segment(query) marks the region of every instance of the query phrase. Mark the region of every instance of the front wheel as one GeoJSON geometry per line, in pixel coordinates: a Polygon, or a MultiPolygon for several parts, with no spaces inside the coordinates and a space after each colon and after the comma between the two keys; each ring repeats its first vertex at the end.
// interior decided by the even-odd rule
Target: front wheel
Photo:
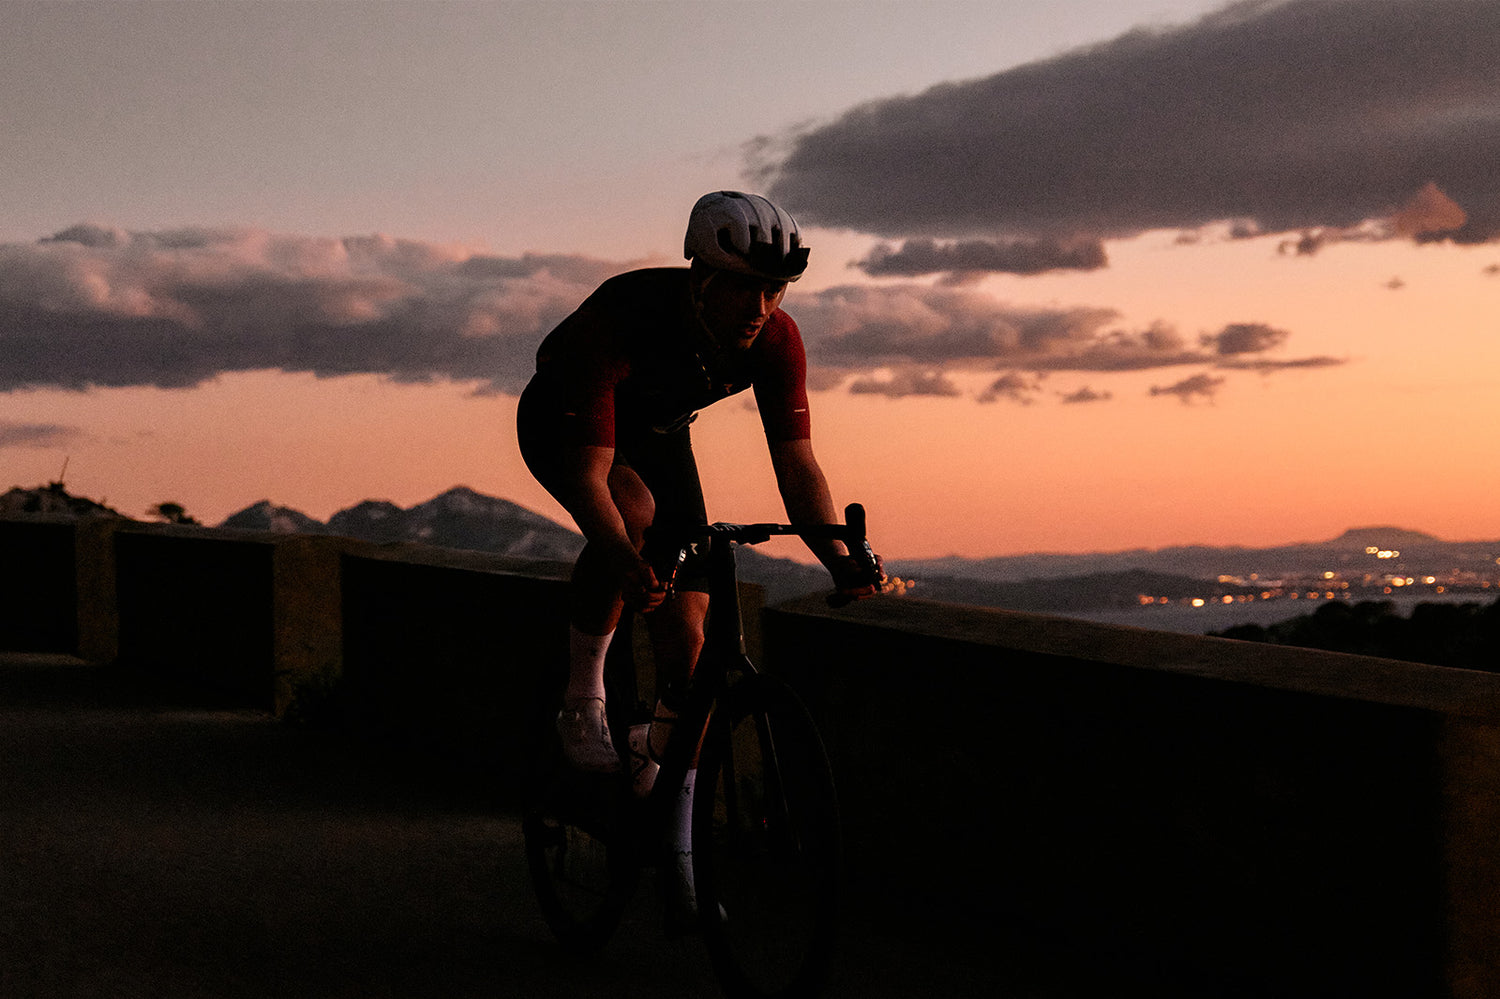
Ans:
{"type": "Polygon", "coordinates": [[[734,999],[766,999],[812,995],[822,988],[831,965],[838,912],[841,847],[839,819],[830,764],[811,715],[787,685],[764,674],[751,676],[730,689],[715,709],[700,759],[692,828],[694,875],[705,941],[718,979],[734,999]]]}

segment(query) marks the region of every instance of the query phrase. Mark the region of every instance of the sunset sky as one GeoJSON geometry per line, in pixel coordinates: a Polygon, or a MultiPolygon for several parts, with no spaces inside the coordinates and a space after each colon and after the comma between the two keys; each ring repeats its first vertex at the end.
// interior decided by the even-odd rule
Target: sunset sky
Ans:
{"type": "MultiPolygon", "coordinates": [[[[1490,0],[922,0],[918,2],[40,2],[6,0],[0,13],[0,490],[55,480],[136,517],[169,499],[211,524],[263,498],[321,518],[368,497],[412,505],[460,483],[567,521],[521,465],[512,420],[539,339],[607,276],[637,265],[679,265],[687,209],[705,191],[734,187],[769,194],[803,222],[813,265],[784,301],[809,345],[815,446],[839,502],[864,501],[879,548],[890,557],[1108,550],[1190,543],[1260,545],[1331,538],[1349,527],[1392,523],[1454,540],[1500,539],[1500,167],[1500,4],[1490,0]]],[[[736,398],[706,412],[693,430],[714,518],[781,517],[756,416],[736,398]]]]}

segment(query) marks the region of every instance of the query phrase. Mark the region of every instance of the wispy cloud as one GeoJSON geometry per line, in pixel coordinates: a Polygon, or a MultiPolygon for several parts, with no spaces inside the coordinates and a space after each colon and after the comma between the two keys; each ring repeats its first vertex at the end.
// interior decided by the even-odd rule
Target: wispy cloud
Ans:
{"type": "Polygon", "coordinates": [[[82,439],[82,431],[75,427],[49,423],[31,423],[0,421],[0,449],[11,448],[51,448],[68,446],[82,439]]]}
{"type": "Polygon", "coordinates": [[[463,248],[376,236],[337,239],[279,235],[251,229],[135,233],[83,224],[33,244],[0,244],[0,392],[29,387],[137,386],[180,387],[198,384],[222,372],[267,369],[320,374],[383,373],[399,380],[473,379],[495,390],[517,390],[528,378],[539,338],[580,303],[603,278],[629,265],[571,256],[498,257],[463,248]]]}
{"type": "Polygon", "coordinates": [[[785,148],[761,179],[804,220],[898,239],[1037,240],[1122,236],[1156,228],[1192,229],[1228,219],[1243,233],[1307,232],[1300,253],[1340,238],[1404,238],[1481,242],[1500,237],[1500,74],[1493,68],[1500,45],[1500,4],[1484,0],[1250,0],[1183,27],[1132,32],[1112,41],[973,81],[943,84],[921,94],[867,103],[830,122],[758,148],[785,148]]]}
{"type": "Polygon", "coordinates": [[[1108,401],[1113,397],[1112,393],[1107,391],[1097,391],[1088,386],[1084,386],[1072,392],[1061,395],[1061,402],[1065,404],[1081,404],[1108,401]]]}
{"type": "Polygon", "coordinates": [[[1284,368],[1319,368],[1345,363],[1337,358],[1281,358],[1268,355],[1287,346],[1291,333],[1262,323],[1233,323],[1191,341],[1171,325],[1159,322],[1135,329],[1120,326],[1117,311],[1101,308],[1044,308],[1011,306],[969,290],[911,284],[903,285],[846,285],[797,296],[789,306],[807,336],[810,361],[827,368],[864,371],[879,367],[919,370],[1011,370],[981,395],[981,400],[1033,398],[1037,388],[1014,372],[1126,372],[1191,366],[1270,372],[1284,368]]]}

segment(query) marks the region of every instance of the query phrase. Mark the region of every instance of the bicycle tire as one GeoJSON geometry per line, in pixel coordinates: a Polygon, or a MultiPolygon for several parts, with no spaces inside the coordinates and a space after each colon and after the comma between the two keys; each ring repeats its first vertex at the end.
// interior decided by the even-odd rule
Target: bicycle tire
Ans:
{"type": "Polygon", "coordinates": [[[640,874],[639,853],[630,841],[627,792],[620,775],[585,773],[567,765],[558,751],[537,799],[528,806],[523,816],[523,831],[529,876],[543,917],[560,944],[570,953],[584,955],[598,952],[609,941],[636,889],[640,874]]]}
{"type": "Polygon", "coordinates": [[[731,999],[792,999],[817,993],[824,986],[831,968],[838,921],[842,844],[837,802],[830,764],[813,719],[796,694],[782,682],[762,674],[749,676],[731,688],[716,706],[700,759],[693,814],[694,878],[704,941],[719,982],[731,999]]]}

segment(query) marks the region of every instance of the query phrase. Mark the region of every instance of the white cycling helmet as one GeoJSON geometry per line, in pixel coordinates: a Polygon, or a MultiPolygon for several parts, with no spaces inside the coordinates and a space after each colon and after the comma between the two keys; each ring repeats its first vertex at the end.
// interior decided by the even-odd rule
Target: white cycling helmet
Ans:
{"type": "Polygon", "coordinates": [[[709,266],[778,281],[796,281],[806,269],[809,250],[801,245],[797,223],[791,215],[761,196],[732,191],[709,193],[698,200],[691,211],[685,242],[685,257],[690,260],[697,259],[709,266]]]}

